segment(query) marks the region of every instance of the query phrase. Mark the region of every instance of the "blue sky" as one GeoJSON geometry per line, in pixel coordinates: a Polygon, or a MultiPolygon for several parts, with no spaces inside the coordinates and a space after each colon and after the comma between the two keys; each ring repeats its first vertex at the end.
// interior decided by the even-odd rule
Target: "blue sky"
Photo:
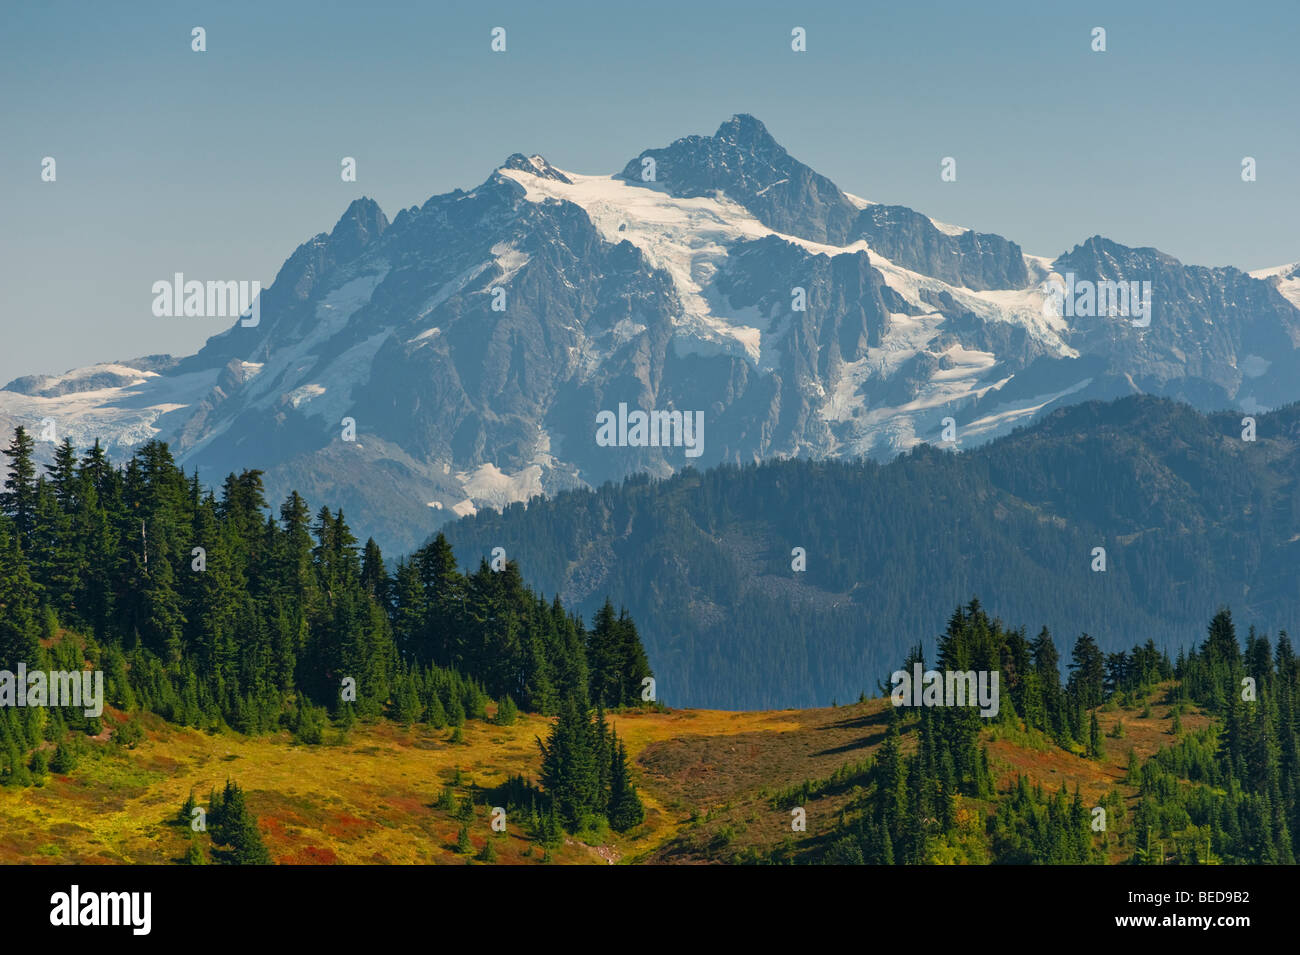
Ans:
{"type": "Polygon", "coordinates": [[[456,187],[472,188],[511,152],[541,153],[562,169],[612,173],[643,149],[692,133],[708,133],[737,111],[756,114],[791,153],[857,196],[914,207],[941,220],[1007,235],[1030,253],[1054,256],[1098,232],[1128,245],[1153,245],[1189,263],[1257,268],[1300,260],[1300,128],[1295,121],[1300,4],[1118,3],[565,3],[235,2],[215,3],[55,3],[6,7],[0,39],[0,323],[0,384],[15,376],[158,352],[189,353],[227,324],[219,319],[161,319],[151,315],[151,283],[180,271],[199,279],[258,279],[266,285],[295,246],[331,226],[356,195],[372,195],[389,215],[456,187]],[[957,157],[957,182],[939,182],[939,161],[957,157]],[[490,29],[507,28],[507,53],[490,52],[490,29]],[[358,159],[358,182],[339,180],[344,155],[358,159]],[[1258,182],[1240,181],[1242,156],[1258,160],[1258,182]],[[789,50],[793,26],[807,29],[808,52],[789,50]],[[1107,53],[1091,52],[1090,30],[1107,28],[1107,53]],[[189,49],[193,26],[207,29],[207,53],[189,49]],[[57,182],[39,179],[44,156],[57,159],[57,182]]]}

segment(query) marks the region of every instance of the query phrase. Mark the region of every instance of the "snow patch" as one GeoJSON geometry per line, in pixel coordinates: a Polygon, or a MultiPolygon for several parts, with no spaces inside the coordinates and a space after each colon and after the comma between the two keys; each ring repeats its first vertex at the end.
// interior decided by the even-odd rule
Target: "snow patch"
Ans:
{"type": "Polygon", "coordinates": [[[502,282],[507,282],[517,274],[530,260],[530,256],[517,248],[510,242],[500,242],[492,247],[491,252],[498,266],[502,271],[502,275],[495,281],[502,282]]]}
{"type": "Polygon", "coordinates": [[[285,397],[289,404],[296,409],[304,402],[309,402],[314,398],[325,393],[326,388],[318,383],[311,383],[302,386],[286,394],[285,397]]]}
{"type": "Polygon", "coordinates": [[[789,178],[783,178],[764,187],[756,192],[755,195],[762,195],[775,186],[789,182],[789,178]]]}
{"type": "Polygon", "coordinates": [[[1300,310],[1300,262],[1291,264],[1253,271],[1248,273],[1251,277],[1264,280],[1270,280],[1282,296],[1294,306],[1300,310]]]}
{"type": "MultiPolygon", "coordinates": [[[[128,452],[135,447],[154,438],[172,440],[180,425],[174,413],[196,404],[209,394],[217,381],[221,368],[167,376],[137,371],[140,377],[127,385],[75,392],[53,397],[30,396],[0,390],[0,414],[38,430],[44,418],[56,420],[58,440],[69,439],[79,448],[87,448],[98,439],[110,456],[128,452]],[[164,428],[161,418],[173,415],[164,428]]],[[[73,370],[60,378],[70,380],[99,372],[107,367],[126,368],[126,366],[100,366],[73,370]]]]}
{"type": "Polygon", "coordinates": [[[528,201],[543,202],[549,199],[573,202],[584,210],[605,240],[615,244],[625,239],[640,249],[652,266],[666,271],[671,276],[684,309],[677,321],[674,343],[677,354],[741,354],[756,366],[764,363],[761,328],[746,322],[755,316],[730,307],[720,296],[709,294],[712,278],[725,262],[729,248],[737,242],[776,236],[816,254],[836,255],[867,250],[862,239],[843,248],[780,234],[763,225],[742,206],[724,196],[680,198],[609,176],[587,176],[560,170],[572,184],[536,177],[519,170],[505,169],[500,172],[524,187],[528,201]]]}
{"type": "Polygon", "coordinates": [[[927,217],[933,226],[941,232],[950,236],[959,236],[972,230],[940,221],[933,218],[927,217]]]}
{"type": "Polygon", "coordinates": [[[959,438],[979,437],[983,440],[987,440],[1009,431],[1020,423],[1035,416],[1045,407],[1051,403],[1087,387],[1092,382],[1093,378],[1086,378],[1070,387],[1054,393],[1033,397],[1022,402],[998,407],[990,414],[961,426],[959,433],[959,438]]]}
{"type": "Polygon", "coordinates": [[[434,326],[423,331],[407,341],[407,344],[413,344],[417,342],[426,342],[430,339],[435,338],[442,333],[443,329],[440,327],[434,326]]]}
{"type": "Polygon", "coordinates": [[[486,462],[473,471],[457,472],[456,476],[475,506],[487,505],[499,509],[517,501],[526,501],[531,497],[542,494],[542,467],[536,464],[530,464],[512,476],[504,472],[494,463],[486,462]]]}

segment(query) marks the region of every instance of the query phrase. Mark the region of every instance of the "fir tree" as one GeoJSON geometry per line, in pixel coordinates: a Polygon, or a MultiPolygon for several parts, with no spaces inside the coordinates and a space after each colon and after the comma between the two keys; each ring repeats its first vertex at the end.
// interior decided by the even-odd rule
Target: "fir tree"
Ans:
{"type": "Polygon", "coordinates": [[[518,715],[518,709],[510,695],[506,695],[499,704],[493,721],[498,725],[503,726],[508,726],[513,725],[518,715]]]}
{"type": "Polygon", "coordinates": [[[610,827],[619,832],[624,832],[641,824],[645,816],[644,808],[637,794],[635,786],[630,777],[625,745],[614,736],[614,746],[607,813],[610,827]]]}
{"type": "Polygon", "coordinates": [[[187,865],[204,865],[208,864],[208,859],[202,847],[201,841],[196,834],[191,834],[188,844],[184,862],[187,865]]]}
{"type": "Polygon", "coordinates": [[[254,818],[247,808],[243,791],[237,784],[228,780],[220,797],[212,796],[208,818],[208,830],[214,845],[213,862],[230,865],[271,865],[271,858],[263,843],[254,818]]]}
{"type": "Polygon", "coordinates": [[[34,441],[22,425],[16,427],[12,442],[2,452],[10,458],[8,474],[3,484],[4,490],[0,494],[0,509],[13,520],[19,542],[25,544],[32,533],[35,525],[37,497],[36,471],[34,461],[34,441]]]}
{"type": "Polygon", "coordinates": [[[541,778],[543,786],[552,799],[563,823],[571,831],[583,827],[598,805],[600,773],[594,746],[594,730],[586,704],[570,697],[563,705],[559,716],[546,742],[538,741],[542,756],[541,778]]]}

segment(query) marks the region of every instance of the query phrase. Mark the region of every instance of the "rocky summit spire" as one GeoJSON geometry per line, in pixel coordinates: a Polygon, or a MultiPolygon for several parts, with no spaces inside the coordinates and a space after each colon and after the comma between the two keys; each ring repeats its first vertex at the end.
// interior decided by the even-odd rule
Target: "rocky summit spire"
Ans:
{"type": "Polygon", "coordinates": [[[687,136],[664,148],[646,150],[626,165],[620,176],[626,180],[664,189],[674,196],[695,197],[722,194],[744,206],[764,224],[781,232],[821,242],[842,243],[850,236],[859,211],[834,183],[794,158],[772,137],[763,123],[749,114],[738,114],[720,125],[714,136],[687,136]]]}
{"type": "Polygon", "coordinates": [[[381,235],[388,227],[389,221],[375,200],[368,197],[360,197],[351,203],[331,232],[329,239],[336,256],[341,258],[355,253],[381,235]]]}

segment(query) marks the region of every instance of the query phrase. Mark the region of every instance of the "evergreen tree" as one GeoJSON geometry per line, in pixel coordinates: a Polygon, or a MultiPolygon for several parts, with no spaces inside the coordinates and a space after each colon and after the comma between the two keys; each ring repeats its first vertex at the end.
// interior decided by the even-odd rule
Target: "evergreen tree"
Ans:
{"type": "Polygon", "coordinates": [[[187,865],[205,865],[209,862],[204,852],[200,841],[196,834],[191,834],[188,844],[184,862],[187,865]]]}
{"type": "Polygon", "coordinates": [[[2,452],[10,458],[9,470],[0,493],[0,509],[13,520],[19,544],[25,544],[35,527],[37,486],[34,459],[34,441],[22,425],[16,427],[13,440],[2,452]]]}
{"type": "Polygon", "coordinates": [[[1071,696],[1082,709],[1091,709],[1100,705],[1104,699],[1105,667],[1105,658],[1092,637],[1085,633],[1078,638],[1073,649],[1070,667],[1071,675],[1068,688],[1071,696]]]}
{"type": "Polygon", "coordinates": [[[517,718],[518,714],[518,709],[510,695],[506,695],[498,705],[497,711],[494,718],[494,722],[498,725],[503,726],[508,726],[513,724],[517,718]]]}
{"type": "Polygon", "coordinates": [[[626,747],[615,735],[610,780],[610,789],[607,812],[610,827],[619,832],[624,832],[641,824],[645,816],[644,808],[637,794],[635,786],[632,782],[628,765],[626,747]]]}
{"type": "Polygon", "coordinates": [[[236,784],[228,780],[222,793],[219,797],[214,794],[210,800],[210,809],[208,815],[208,831],[214,844],[213,861],[220,864],[235,865],[271,865],[271,858],[263,843],[254,818],[248,811],[242,789],[236,784]]]}
{"type": "Polygon", "coordinates": [[[591,717],[586,705],[570,697],[562,706],[559,716],[546,742],[538,741],[542,756],[541,779],[544,788],[551,797],[564,825],[571,831],[584,827],[599,804],[599,771],[594,745],[594,733],[591,717]]]}
{"type": "Polygon", "coordinates": [[[12,522],[4,517],[0,517],[0,607],[4,608],[0,616],[0,669],[15,672],[21,662],[31,669],[39,668],[43,658],[36,630],[33,595],[34,590],[12,522]]]}

